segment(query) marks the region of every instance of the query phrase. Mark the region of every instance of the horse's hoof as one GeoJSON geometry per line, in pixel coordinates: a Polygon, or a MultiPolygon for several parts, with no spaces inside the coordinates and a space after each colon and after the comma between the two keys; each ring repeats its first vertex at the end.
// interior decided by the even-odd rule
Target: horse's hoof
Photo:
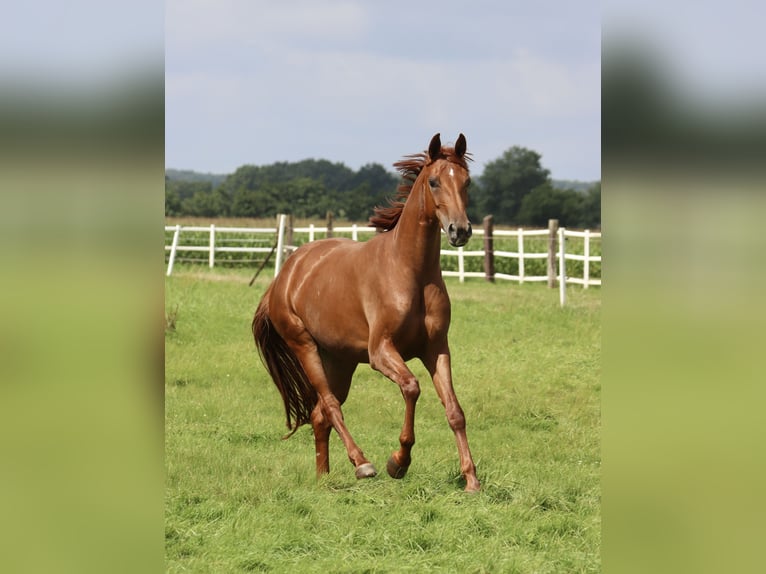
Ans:
{"type": "Polygon", "coordinates": [[[377,472],[375,468],[372,463],[364,463],[357,467],[355,473],[357,479],[370,478],[376,476],[377,472]]]}
{"type": "Polygon", "coordinates": [[[388,459],[387,464],[387,471],[390,476],[395,479],[400,479],[404,477],[408,471],[408,467],[403,467],[396,463],[393,456],[388,459]]]}
{"type": "Polygon", "coordinates": [[[470,493],[478,493],[481,489],[479,481],[475,479],[467,481],[464,491],[470,493]]]}

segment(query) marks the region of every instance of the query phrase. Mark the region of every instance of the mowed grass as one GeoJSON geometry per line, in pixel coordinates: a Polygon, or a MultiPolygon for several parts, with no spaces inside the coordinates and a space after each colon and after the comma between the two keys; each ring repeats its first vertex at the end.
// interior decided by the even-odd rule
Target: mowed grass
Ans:
{"type": "Polygon", "coordinates": [[[559,308],[558,293],[543,286],[447,280],[453,306],[451,341],[455,387],[467,417],[467,430],[482,487],[479,494],[463,493],[455,442],[430,379],[418,361],[409,363],[423,387],[416,414],[416,443],[409,475],[398,481],[387,476],[384,463],[397,445],[403,417],[403,400],[396,385],[363,364],[357,370],[344,413],[349,430],[381,474],[358,482],[337,434],[331,435],[331,473],[317,482],[315,475],[313,437],[308,425],[288,440],[279,440],[286,431],[282,401],[256,354],[250,331],[251,316],[269,280],[264,277],[248,288],[249,272],[177,268],[166,282],[166,311],[170,325],[166,332],[166,562],[168,572],[519,572],[600,572],[600,289],[569,288],[567,308],[559,308]]]}

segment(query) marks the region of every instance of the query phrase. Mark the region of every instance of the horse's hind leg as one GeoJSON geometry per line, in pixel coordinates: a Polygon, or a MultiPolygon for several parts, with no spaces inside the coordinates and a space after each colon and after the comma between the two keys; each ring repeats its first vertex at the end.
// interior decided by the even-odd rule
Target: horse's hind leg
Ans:
{"type": "Polygon", "coordinates": [[[329,473],[329,439],[332,428],[332,426],[323,414],[321,404],[318,402],[311,414],[311,421],[315,440],[316,462],[317,479],[323,474],[329,473]]]}
{"type": "MultiPolygon", "coordinates": [[[[315,342],[305,330],[300,336],[291,337],[288,343],[301,364],[312,385],[317,390],[318,400],[317,405],[312,413],[312,425],[317,424],[314,428],[318,456],[321,460],[326,445],[325,436],[330,434],[326,428],[327,424],[334,428],[340,437],[347,451],[349,459],[356,469],[355,474],[357,478],[366,478],[375,476],[378,472],[365,456],[353,439],[345,424],[340,406],[341,402],[334,393],[315,342]],[[316,408],[322,409],[315,418],[316,408]],[[319,434],[315,434],[318,428],[319,434]]],[[[321,468],[317,462],[317,473],[324,472],[324,464],[321,468]]],[[[329,470],[329,453],[327,457],[327,467],[329,470]]]]}
{"type": "MultiPolygon", "coordinates": [[[[332,428],[332,424],[324,414],[321,403],[317,403],[311,415],[311,420],[315,438],[316,464],[317,477],[329,472],[329,439],[332,428]]],[[[341,404],[346,401],[352,377],[357,364],[339,361],[321,352],[322,364],[332,392],[341,404]]],[[[359,478],[373,475],[368,472],[359,478]]]]}

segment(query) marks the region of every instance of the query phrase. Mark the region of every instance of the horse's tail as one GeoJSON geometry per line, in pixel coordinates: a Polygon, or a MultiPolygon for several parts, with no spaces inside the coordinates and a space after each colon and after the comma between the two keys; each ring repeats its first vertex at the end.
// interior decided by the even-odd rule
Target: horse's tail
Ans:
{"type": "Polygon", "coordinates": [[[317,395],[298,359],[274,327],[268,313],[268,298],[270,290],[267,290],[256,311],[252,324],[252,331],[259,354],[281,395],[285,406],[286,424],[290,432],[282,438],[287,439],[295,433],[299,427],[310,422],[311,413],[317,402],[317,395]]]}

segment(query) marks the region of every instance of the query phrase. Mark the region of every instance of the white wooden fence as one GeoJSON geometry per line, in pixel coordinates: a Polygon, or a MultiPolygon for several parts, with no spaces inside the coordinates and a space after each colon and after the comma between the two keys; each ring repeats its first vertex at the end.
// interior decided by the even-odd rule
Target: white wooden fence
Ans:
{"type": "MultiPolygon", "coordinates": [[[[208,266],[214,268],[216,253],[234,252],[267,255],[275,253],[274,276],[278,274],[284,259],[296,247],[285,243],[286,226],[287,220],[285,215],[278,215],[276,227],[254,228],[249,227],[185,226],[165,226],[165,230],[173,232],[171,243],[164,248],[169,252],[167,275],[171,276],[178,252],[203,252],[208,254],[208,266]],[[206,245],[182,243],[182,235],[193,231],[198,237],[200,232],[209,232],[209,240],[206,245]],[[254,235],[251,240],[241,239],[242,234],[254,235]],[[235,240],[229,237],[234,234],[239,235],[235,240]]],[[[566,303],[566,284],[578,284],[586,288],[601,285],[601,278],[590,277],[590,263],[601,262],[601,255],[591,255],[591,240],[601,240],[601,233],[588,230],[582,231],[572,231],[558,227],[558,249],[556,256],[558,263],[558,273],[555,278],[559,285],[561,306],[566,303]],[[579,277],[566,276],[566,260],[583,261],[583,275],[579,277]],[[573,237],[582,238],[584,254],[566,253],[567,239],[573,237]]],[[[525,272],[525,260],[549,258],[549,252],[530,252],[525,249],[525,237],[549,237],[549,230],[532,230],[520,228],[516,230],[492,230],[492,237],[516,237],[516,251],[493,250],[494,257],[518,259],[518,274],[494,273],[493,278],[523,283],[549,281],[549,275],[530,275],[525,272]]],[[[441,249],[441,256],[458,257],[458,271],[443,271],[444,276],[458,277],[461,283],[467,277],[487,277],[484,272],[465,271],[465,258],[470,257],[485,257],[485,250],[465,250],[461,247],[456,249],[441,249]]],[[[356,241],[364,234],[373,235],[375,228],[355,225],[332,227],[334,233],[351,234],[351,238],[356,241]]],[[[307,234],[309,242],[316,240],[317,235],[327,235],[328,228],[311,224],[307,227],[296,227],[292,229],[292,234],[307,234]]],[[[486,231],[475,228],[474,235],[483,236],[486,231]]]]}

